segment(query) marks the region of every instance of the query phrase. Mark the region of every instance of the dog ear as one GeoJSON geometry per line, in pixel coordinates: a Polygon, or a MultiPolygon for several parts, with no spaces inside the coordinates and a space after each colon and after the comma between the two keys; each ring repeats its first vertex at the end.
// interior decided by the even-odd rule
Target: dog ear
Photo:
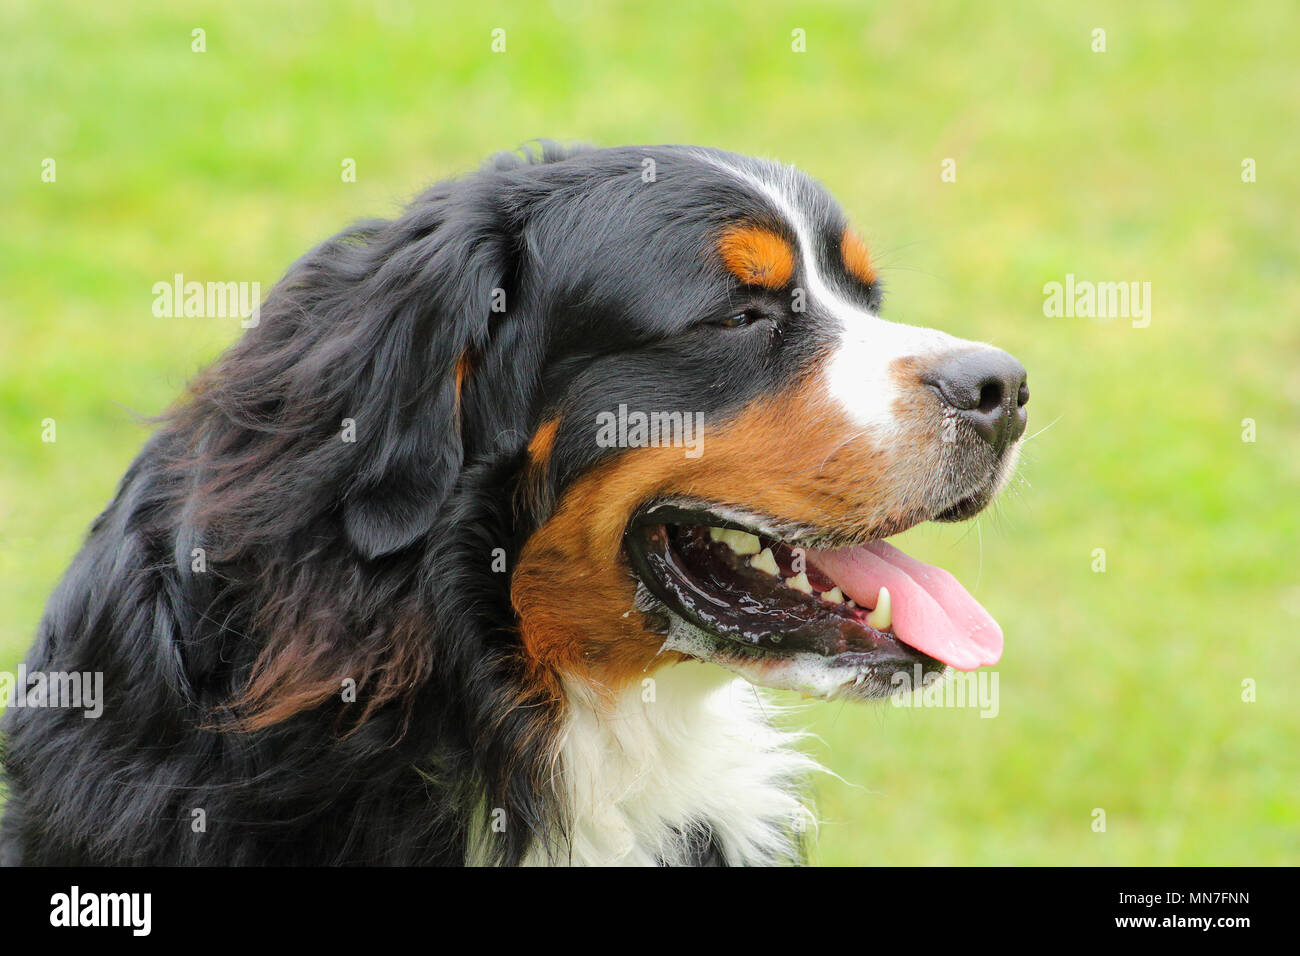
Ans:
{"type": "Polygon", "coordinates": [[[469,182],[440,187],[418,200],[406,216],[393,225],[396,235],[385,237],[382,264],[365,289],[366,307],[381,306],[380,329],[357,400],[355,474],[346,487],[342,503],[344,529],[351,544],[366,558],[377,558],[407,547],[429,531],[464,465],[465,437],[462,432],[462,396],[470,356],[487,345],[490,315],[501,310],[509,268],[507,243],[488,182],[469,182]]]}

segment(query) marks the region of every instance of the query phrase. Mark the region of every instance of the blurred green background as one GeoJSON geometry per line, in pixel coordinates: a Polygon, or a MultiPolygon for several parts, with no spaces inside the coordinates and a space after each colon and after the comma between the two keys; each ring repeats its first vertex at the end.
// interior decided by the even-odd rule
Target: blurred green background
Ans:
{"type": "Polygon", "coordinates": [[[45,598],[146,434],[136,416],[156,413],[239,331],[237,319],[155,319],[151,285],[171,278],[272,282],[306,248],[360,216],[391,213],[418,188],[536,136],[611,144],[686,142],[769,156],[804,167],[838,195],[872,245],[888,285],[886,316],[996,342],[1028,365],[1034,398],[1020,482],[975,526],[921,528],[906,536],[909,551],[953,570],[1000,619],[1007,637],[996,720],[973,710],[811,705],[797,717],[822,737],[813,749],[835,773],[814,783],[824,823],[813,853],[821,864],[1274,864],[1300,861],[1298,488],[1300,484],[1300,289],[1298,274],[1300,14],[1291,2],[1042,4],[662,3],[38,3],[0,2],[0,289],[0,669],[13,669],[31,638],[45,598]],[[1043,286],[1070,273],[1087,280],[1151,282],[1152,323],[1044,317],[1043,286]],[[206,53],[191,52],[193,29],[206,30],[206,53]],[[493,29],[506,29],[506,52],[491,52],[493,29]],[[41,442],[45,418],[57,421],[57,442],[41,442]],[[944,159],[956,159],[956,182],[940,181],[944,159]],[[1243,159],[1256,160],[1257,182],[1242,182],[1243,159]],[[56,182],[42,182],[43,159],[56,160],[56,182]],[[357,182],[342,182],[344,159],[356,160],[357,182]],[[805,30],[806,53],[792,52],[792,30],[805,30]],[[1093,808],[1106,810],[1106,832],[1093,832],[1093,808]],[[1255,421],[1257,441],[1243,442],[1243,418],[1255,421]],[[1106,30],[1106,52],[1093,52],[1095,28],[1106,30]],[[1244,680],[1256,681],[1256,702],[1242,701],[1244,680]]]}

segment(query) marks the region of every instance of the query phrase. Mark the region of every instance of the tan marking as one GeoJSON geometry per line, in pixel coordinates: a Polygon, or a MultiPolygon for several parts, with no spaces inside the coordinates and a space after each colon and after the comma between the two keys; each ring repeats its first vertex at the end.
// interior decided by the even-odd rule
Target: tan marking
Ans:
{"type": "Polygon", "coordinates": [[[873,284],[876,279],[875,269],[872,265],[869,252],[865,244],[858,235],[846,227],[841,239],[841,255],[844,266],[848,273],[868,285],[873,284]]]}
{"type": "Polygon", "coordinates": [[[772,289],[782,289],[793,276],[795,260],[794,250],[788,241],[770,229],[749,225],[738,225],[727,228],[718,242],[718,251],[726,268],[744,283],[772,289]]]}
{"type": "Polygon", "coordinates": [[[537,430],[528,446],[528,455],[533,464],[537,466],[544,466],[548,463],[549,457],[552,451],[559,422],[558,416],[543,423],[537,430]]]}
{"type": "Polygon", "coordinates": [[[461,399],[464,385],[472,369],[472,361],[470,353],[467,349],[457,361],[455,369],[455,393],[457,410],[461,405],[461,399]]]}

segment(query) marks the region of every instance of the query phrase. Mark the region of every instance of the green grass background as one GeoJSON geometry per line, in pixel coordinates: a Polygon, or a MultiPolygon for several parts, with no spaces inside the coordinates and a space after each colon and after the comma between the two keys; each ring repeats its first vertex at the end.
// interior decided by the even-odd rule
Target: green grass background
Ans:
{"type": "Polygon", "coordinates": [[[812,705],[800,715],[822,738],[815,751],[837,775],[815,783],[825,818],[813,855],[822,864],[1184,864],[1295,863],[1300,856],[1299,575],[1296,570],[1300,467],[1300,285],[1298,274],[1300,15],[1291,2],[1035,3],[577,3],[39,3],[2,0],[0,38],[0,668],[14,668],[32,636],[44,599],[146,434],[134,415],[155,413],[239,331],[236,320],[153,318],[151,284],[172,277],[273,283],[293,257],[356,217],[390,212],[422,185],[538,135],[610,144],[688,142],[774,157],[804,167],[837,193],[874,248],[888,285],[887,316],[997,342],[1031,369],[1031,433],[1018,484],[978,526],[920,528],[905,537],[908,550],[952,569],[1000,619],[1007,637],[996,720],[972,710],[812,705]],[[1043,317],[1043,286],[1064,277],[1152,283],[1152,324],[1043,317]],[[206,29],[207,53],[190,52],[193,28],[206,29]],[[490,52],[490,31],[506,29],[506,53],[490,52]],[[957,182],[940,182],[943,158],[957,160],[957,182]],[[343,158],[356,159],[358,182],[341,182],[343,158]],[[57,160],[57,182],[40,181],[43,158],[57,160]],[[44,418],[57,420],[57,442],[39,440],[44,418]],[[791,52],[792,29],[806,30],[807,53],[791,52]],[[1244,157],[1256,159],[1258,182],[1242,183],[1244,157]],[[1091,50],[1093,29],[1106,29],[1107,52],[1091,50]],[[1107,811],[1106,833],[1092,830],[1094,807],[1107,811]],[[1242,442],[1244,418],[1256,421],[1257,442],[1242,442]],[[1095,548],[1106,549],[1106,573],[1091,570],[1095,548]],[[1257,702],[1242,701],[1244,679],[1257,682],[1257,702]]]}

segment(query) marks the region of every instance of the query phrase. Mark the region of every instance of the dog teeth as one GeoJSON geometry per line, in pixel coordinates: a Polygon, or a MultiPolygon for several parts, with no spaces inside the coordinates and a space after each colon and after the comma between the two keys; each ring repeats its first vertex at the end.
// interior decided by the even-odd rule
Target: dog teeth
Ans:
{"type": "Polygon", "coordinates": [[[761,550],[759,538],[755,534],[735,530],[710,527],[710,537],[712,541],[725,543],[734,553],[742,556],[758,554],[761,550]]]}
{"type": "MultiPolygon", "coordinates": [[[[735,554],[748,558],[748,566],[774,577],[781,577],[781,571],[771,547],[762,547],[759,537],[751,533],[733,529],[710,526],[708,530],[711,541],[724,544],[735,554]]],[[[818,596],[824,602],[832,604],[847,604],[851,608],[856,606],[852,600],[847,601],[840,587],[834,586],[824,592],[816,591],[809,579],[805,570],[793,576],[783,579],[786,586],[805,594],[818,596]]],[[[878,610],[881,606],[878,598],[878,608],[868,620],[882,631],[890,625],[888,592],[882,588],[884,612],[878,610]],[[884,624],[876,624],[875,620],[883,620],[884,624]]]]}
{"type": "Polygon", "coordinates": [[[882,586],[878,593],[876,605],[867,618],[867,623],[877,630],[884,631],[890,628],[892,621],[892,611],[890,594],[886,588],[882,586]]]}
{"type": "Polygon", "coordinates": [[[800,573],[792,577],[785,579],[784,583],[789,587],[807,594],[811,594],[814,591],[805,571],[800,573]]]}
{"type": "Polygon", "coordinates": [[[751,557],[749,563],[751,567],[764,572],[774,577],[779,576],[779,569],[774,556],[770,548],[764,548],[758,554],[751,557]]]}

